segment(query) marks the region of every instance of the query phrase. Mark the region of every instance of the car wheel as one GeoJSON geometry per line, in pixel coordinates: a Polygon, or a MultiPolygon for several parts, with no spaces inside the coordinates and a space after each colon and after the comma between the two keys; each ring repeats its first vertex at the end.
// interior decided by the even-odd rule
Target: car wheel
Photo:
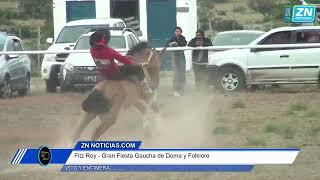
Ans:
{"type": "Polygon", "coordinates": [[[245,88],[245,81],[243,73],[239,70],[235,68],[229,67],[228,67],[220,70],[216,84],[216,87],[220,90],[230,92],[239,91],[245,88]]]}
{"type": "Polygon", "coordinates": [[[54,93],[57,92],[57,85],[56,81],[52,80],[48,79],[50,80],[46,80],[46,91],[50,93],[54,93]]]}
{"type": "Polygon", "coordinates": [[[10,98],[11,98],[12,94],[12,90],[11,81],[9,77],[6,77],[4,81],[4,85],[1,91],[0,96],[5,99],[10,98]]]}
{"type": "Polygon", "coordinates": [[[30,94],[30,77],[28,74],[26,77],[25,84],[25,88],[21,90],[18,90],[18,94],[21,96],[26,96],[30,94]]]}

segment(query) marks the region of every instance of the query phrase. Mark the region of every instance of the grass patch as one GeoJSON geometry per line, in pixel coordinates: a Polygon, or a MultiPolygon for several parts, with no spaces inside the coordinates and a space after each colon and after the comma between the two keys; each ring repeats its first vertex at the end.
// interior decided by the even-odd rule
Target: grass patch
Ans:
{"type": "Polygon", "coordinates": [[[224,122],[226,121],[226,117],[225,116],[226,112],[220,109],[221,110],[218,110],[213,113],[211,112],[213,111],[208,111],[208,115],[209,113],[208,118],[209,116],[211,120],[212,118],[215,119],[216,122],[224,122]]]}
{"type": "Polygon", "coordinates": [[[295,135],[295,131],[291,128],[287,126],[286,128],[285,126],[281,132],[283,133],[281,133],[284,138],[287,139],[293,139],[294,135],[295,135]]]}
{"type": "MultiPolygon", "coordinates": [[[[308,110],[308,108],[305,104],[299,103],[294,103],[296,104],[291,104],[288,110],[281,115],[286,116],[290,116],[297,115],[296,112],[300,112],[308,110]]],[[[306,116],[311,117],[315,116],[316,114],[313,112],[315,111],[311,111],[307,113],[306,116]]]]}
{"type": "Polygon", "coordinates": [[[213,131],[214,134],[227,134],[229,132],[228,128],[224,127],[216,127],[213,131]]]}
{"type": "Polygon", "coordinates": [[[293,104],[291,105],[289,110],[292,111],[305,111],[309,108],[304,104],[300,103],[295,103],[297,104],[293,104]]]}
{"type": "Polygon", "coordinates": [[[218,118],[217,116],[216,122],[225,122],[226,120],[226,118],[221,116],[219,116],[218,118]]]}
{"type": "Polygon", "coordinates": [[[259,146],[260,145],[266,145],[265,140],[261,138],[255,137],[247,137],[247,141],[249,145],[259,146]]]}
{"type": "Polygon", "coordinates": [[[302,148],[302,145],[300,144],[288,144],[286,148],[302,148]]]}
{"type": "Polygon", "coordinates": [[[232,109],[237,109],[246,108],[246,106],[244,102],[240,100],[238,100],[232,103],[232,109]]]}
{"type": "Polygon", "coordinates": [[[271,124],[269,124],[264,127],[264,132],[267,133],[274,133],[282,136],[286,139],[293,139],[294,135],[295,135],[295,131],[290,127],[286,125],[282,125],[278,126],[271,124]]]}
{"type": "Polygon", "coordinates": [[[269,124],[264,127],[264,132],[267,133],[275,133],[279,132],[279,130],[277,126],[272,124],[269,124]]]}
{"type": "Polygon", "coordinates": [[[290,110],[289,110],[285,112],[281,115],[286,116],[291,116],[295,115],[295,112],[290,110]]]}
{"type": "Polygon", "coordinates": [[[316,127],[312,127],[309,131],[309,134],[312,136],[316,136],[320,131],[320,126],[316,127]]]}
{"type": "Polygon", "coordinates": [[[308,117],[314,117],[318,116],[319,113],[316,111],[313,110],[306,112],[305,116],[308,117]]]}

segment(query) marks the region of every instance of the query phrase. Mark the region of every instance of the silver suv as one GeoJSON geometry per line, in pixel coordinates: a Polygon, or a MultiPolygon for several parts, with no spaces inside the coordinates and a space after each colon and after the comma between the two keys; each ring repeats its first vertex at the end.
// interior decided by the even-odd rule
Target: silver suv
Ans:
{"type": "MultiPolygon", "coordinates": [[[[17,91],[19,95],[28,95],[30,92],[30,58],[26,55],[0,55],[0,97],[7,98],[11,96],[13,92],[17,91]]],[[[0,33],[0,52],[11,51],[24,51],[21,41],[18,37],[9,35],[4,33],[0,33]]]]}

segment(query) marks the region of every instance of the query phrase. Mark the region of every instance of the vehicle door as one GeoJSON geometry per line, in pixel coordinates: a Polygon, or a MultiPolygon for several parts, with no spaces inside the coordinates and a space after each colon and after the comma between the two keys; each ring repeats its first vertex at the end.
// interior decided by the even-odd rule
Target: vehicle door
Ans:
{"type": "MultiPolygon", "coordinates": [[[[19,73],[18,60],[19,56],[11,54],[10,55],[6,55],[6,57],[5,57],[9,73],[10,74],[11,84],[13,87],[14,89],[17,86],[19,78],[19,73]]],[[[11,39],[9,39],[7,43],[6,50],[7,51],[14,51],[15,49],[14,50],[13,40],[11,39]]]]}
{"type": "MultiPolygon", "coordinates": [[[[293,81],[297,82],[302,81],[318,81],[319,73],[320,59],[319,61],[320,53],[320,47],[312,47],[308,48],[300,47],[299,48],[295,48],[293,52],[292,51],[291,70],[291,75],[290,80],[293,81]]],[[[320,43],[320,30],[318,29],[310,29],[308,30],[299,30],[295,31],[295,43],[301,44],[314,43],[320,43]]]]}
{"type": "MultiPolygon", "coordinates": [[[[255,82],[262,82],[266,83],[271,82],[276,82],[287,81],[289,80],[288,76],[290,72],[290,63],[292,50],[289,48],[266,48],[262,49],[251,49],[248,55],[248,70],[250,78],[250,81],[255,82]]],[[[292,40],[292,35],[291,31],[283,31],[277,32],[271,34],[258,43],[258,45],[262,45],[291,44],[292,40]]]]}
{"type": "Polygon", "coordinates": [[[132,40],[129,36],[129,35],[124,36],[126,37],[127,45],[129,46],[127,46],[129,49],[133,47],[134,46],[134,42],[132,40]]]}
{"type": "MultiPolygon", "coordinates": [[[[19,55],[16,60],[17,72],[17,80],[20,86],[21,85],[23,88],[24,84],[25,78],[28,70],[27,67],[29,63],[28,61],[28,57],[25,55],[19,55]]],[[[21,43],[18,39],[13,39],[13,44],[15,52],[16,51],[23,51],[23,49],[21,43]]]]}
{"type": "Polygon", "coordinates": [[[117,23],[117,27],[124,29],[125,28],[125,24],[122,22],[117,22],[116,25],[117,23]]]}
{"type": "Polygon", "coordinates": [[[136,37],[132,34],[129,34],[129,36],[131,39],[133,43],[133,47],[134,46],[139,43],[139,42],[136,37]]]}

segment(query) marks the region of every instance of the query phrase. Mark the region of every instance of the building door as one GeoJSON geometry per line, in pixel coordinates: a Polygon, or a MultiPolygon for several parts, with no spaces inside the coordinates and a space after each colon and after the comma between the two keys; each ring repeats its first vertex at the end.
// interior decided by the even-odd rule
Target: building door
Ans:
{"type": "Polygon", "coordinates": [[[66,8],[67,22],[75,20],[87,19],[96,18],[96,8],[95,1],[91,1],[87,0],[89,1],[66,1],[66,8]]]}
{"type": "MultiPolygon", "coordinates": [[[[174,30],[177,23],[176,20],[176,0],[148,0],[147,3],[147,13],[148,35],[148,40],[152,47],[163,47],[165,44],[174,33],[174,30]]],[[[167,55],[165,59],[163,69],[167,70],[171,69],[171,53],[167,53],[167,55]]]]}
{"type": "Polygon", "coordinates": [[[128,27],[136,31],[137,35],[139,35],[141,34],[140,30],[140,26],[139,7],[139,0],[110,0],[110,7],[111,17],[114,18],[120,18],[125,21],[127,27],[128,27]]]}
{"type": "Polygon", "coordinates": [[[123,18],[134,17],[137,19],[139,19],[139,0],[111,0],[110,2],[110,6],[111,10],[110,11],[111,13],[111,17],[116,18],[123,18]]]}

